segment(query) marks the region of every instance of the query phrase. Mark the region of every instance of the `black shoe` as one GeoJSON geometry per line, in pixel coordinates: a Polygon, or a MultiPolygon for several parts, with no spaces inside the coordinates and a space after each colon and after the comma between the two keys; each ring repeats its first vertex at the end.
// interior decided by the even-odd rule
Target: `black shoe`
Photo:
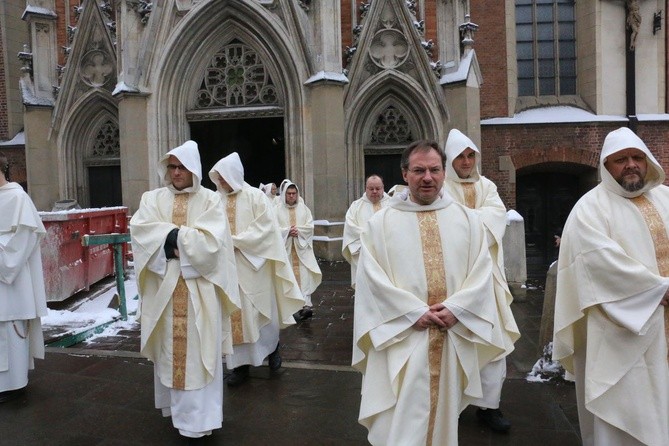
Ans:
{"type": "Polygon", "coordinates": [[[19,397],[25,393],[26,387],[22,387],[22,388],[11,390],[0,392],[0,403],[2,403],[10,401],[15,399],[19,397]]]}
{"type": "Polygon", "coordinates": [[[241,385],[248,380],[249,376],[249,371],[250,365],[244,365],[233,369],[231,373],[226,382],[228,386],[232,387],[241,385]]]}
{"type": "Polygon", "coordinates": [[[282,359],[279,353],[279,346],[278,344],[276,348],[268,357],[268,364],[271,371],[276,371],[280,369],[282,364],[282,359]]]}
{"type": "Polygon", "coordinates": [[[502,412],[498,409],[486,409],[478,408],[476,414],[478,419],[489,427],[492,431],[502,433],[508,432],[512,424],[503,416],[502,412]]]}
{"type": "Polygon", "coordinates": [[[297,322],[300,322],[308,319],[312,317],[313,316],[313,312],[312,307],[306,306],[304,306],[304,307],[294,314],[294,317],[297,322]]]}

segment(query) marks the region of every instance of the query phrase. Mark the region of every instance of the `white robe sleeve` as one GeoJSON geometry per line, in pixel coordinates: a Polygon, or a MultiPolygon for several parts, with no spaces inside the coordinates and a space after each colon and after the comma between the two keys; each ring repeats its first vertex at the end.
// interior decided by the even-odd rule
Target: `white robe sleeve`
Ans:
{"type": "Polygon", "coordinates": [[[649,327],[648,321],[652,315],[656,310],[655,306],[649,305],[646,303],[656,301],[657,306],[669,287],[669,279],[666,279],[664,283],[658,285],[651,289],[625,299],[618,301],[603,303],[600,305],[609,318],[619,325],[624,327],[636,334],[641,335],[645,335],[649,327]]]}
{"type": "Polygon", "coordinates": [[[13,233],[3,235],[0,239],[0,281],[7,284],[12,284],[19,274],[25,267],[29,257],[33,251],[38,241],[38,236],[32,229],[25,226],[18,226],[17,230],[13,233]]]}

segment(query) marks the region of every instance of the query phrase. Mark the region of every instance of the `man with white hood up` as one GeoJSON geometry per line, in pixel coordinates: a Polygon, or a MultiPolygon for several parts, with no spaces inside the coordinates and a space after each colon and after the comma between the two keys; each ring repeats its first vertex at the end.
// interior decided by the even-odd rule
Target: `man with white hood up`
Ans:
{"type": "Polygon", "coordinates": [[[296,185],[289,180],[284,180],[280,188],[281,194],[275,208],[278,222],[285,245],[286,251],[291,262],[292,268],[305,301],[305,305],[295,316],[298,321],[305,320],[313,316],[311,295],[321,283],[322,275],[313,250],[313,237],[314,229],[313,218],[310,210],[299,195],[299,190],[296,185]]]}
{"type": "Polygon", "coordinates": [[[585,446],[626,445],[669,445],[669,366],[667,360],[666,306],[669,299],[669,188],[662,185],[666,174],[643,141],[627,127],[609,133],[604,141],[599,164],[601,183],[582,197],[573,208],[564,227],[559,253],[555,313],[553,355],[575,378],[581,438],[585,446]]]}
{"type": "Polygon", "coordinates": [[[499,319],[503,326],[504,352],[480,370],[483,389],[483,397],[471,403],[478,406],[477,417],[495,432],[506,432],[512,426],[499,409],[502,388],[506,375],[506,358],[514,349],[514,342],[521,336],[510,307],[513,298],[508,287],[504,271],[504,258],[502,248],[502,241],[506,228],[506,209],[493,182],[479,173],[480,159],[480,151],[473,141],[457,129],[453,129],[449,133],[445,147],[446,157],[446,178],[443,189],[457,202],[475,211],[479,216],[486,230],[489,251],[493,262],[493,281],[499,319]]]}
{"type": "Polygon", "coordinates": [[[234,152],[215,163],[208,176],[216,185],[224,206],[232,237],[237,268],[241,305],[241,309],[232,313],[233,354],[226,356],[226,365],[233,371],[226,381],[229,386],[235,386],[245,382],[249,375],[249,365],[259,366],[267,356],[270,369],[274,371],[281,367],[281,359],[279,352],[279,329],[295,323],[293,316],[305,303],[292,272],[270,200],[262,191],[244,182],[244,169],[238,154],[234,152]]]}
{"type": "Polygon", "coordinates": [[[154,363],[155,403],[165,416],[171,416],[173,425],[184,437],[199,438],[222,426],[223,379],[221,355],[232,352],[232,337],[230,327],[230,314],[240,306],[232,241],[219,194],[201,186],[202,171],[197,143],[189,141],[162,156],[157,170],[165,186],[143,194],[139,208],[130,221],[130,227],[138,288],[141,299],[141,353],[154,363]]]}

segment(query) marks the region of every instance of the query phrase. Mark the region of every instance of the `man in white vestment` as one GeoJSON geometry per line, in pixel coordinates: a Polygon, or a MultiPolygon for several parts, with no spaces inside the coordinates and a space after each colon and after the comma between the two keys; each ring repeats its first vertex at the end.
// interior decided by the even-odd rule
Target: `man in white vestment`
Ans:
{"type": "Polygon", "coordinates": [[[249,365],[260,366],[266,357],[271,371],[277,371],[281,365],[279,350],[279,329],[295,323],[293,315],[304,306],[304,301],[289,263],[270,199],[261,191],[244,182],[244,169],[238,154],[234,152],[216,163],[209,173],[210,178],[221,195],[232,237],[238,276],[241,310],[235,311],[231,317],[234,353],[226,356],[226,364],[233,372],[227,379],[228,386],[236,386],[246,381],[249,375],[249,365]]]}
{"type": "Polygon", "coordinates": [[[479,173],[480,159],[480,151],[473,141],[457,129],[452,129],[449,134],[445,146],[446,160],[446,179],[444,183],[444,189],[454,200],[470,209],[474,209],[479,216],[486,230],[488,246],[493,263],[493,282],[499,317],[502,324],[505,352],[481,369],[481,379],[483,387],[483,398],[472,403],[478,406],[477,417],[495,432],[506,432],[512,426],[499,409],[502,388],[506,375],[506,358],[514,349],[514,342],[521,336],[510,307],[513,298],[507,284],[504,270],[503,239],[506,228],[506,209],[493,182],[479,173]]]}
{"type": "Polygon", "coordinates": [[[669,188],[663,185],[665,173],[643,141],[627,127],[608,133],[602,148],[599,167],[601,183],[582,197],[572,209],[562,233],[558,263],[553,349],[553,359],[560,361],[566,370],[574,375],[582,441],[585,446],[634,445],[669,445],[669,366],[667,360],[666,308],[669,296],[669,188]]]}
{"type": "Polygon", "coordinates": [[[383,181],[379,175],[373,174],[368,177],[365,182],[365,192],[362,197],[351,204],[346,214],[343,233],[342,252],[343,256],[351,266],[351,283],[354,288],[355,285],[355,279],[360,247],[360,235],[366,223],[374,213],[387,206],[390,199],[389,195],[385,193],[383,181]]]}
{"type": "Polygon", "coordinates": [[[492,282],[492,263],[484,230],[477,214],[458,204],[443,191],[445,155],[435,141],[416,141],[403,152],[401,164],[404,179],[408,184],[408,193],[396,194],[387,206],[370,219],[361,235],[361,252],[357,271],[354,322],[353,366],[363,373],[359,422],[369,429],[368,439],[372,445],[390,445],[413,446],[423,445],[456,446],[458,442],[458,415],[470,402],[482,397],[480,367],[504,352],[492,282]]]}
{"type": "Polygon", "coordinates": [[[233,245],[220,195],[201,186],[202,172],[197,144],[191,140],[162,156],[157,170],[165,186],[143,194],[139,208],[130,221],[131,235],[138,289],[141,300],[141,354],[154,362],[155,403],[165,416],[171,416],[174,427],[185,437],[198,438],[222,426],[223,380],[222,354],[232,353],[232,339],[229,316],[240,307],[233,245]]]}
{"type": "Polygon", "coordinates": [[[44,342],[41,325],[41,317],[47,314],[46,300],[40,249],[40,242],[46,233],[45,229],[32,201],[19,184],[9,181],[9,163],[6,156],[0,152],[0,226],[0,403],[19,397],[24,391],[28,383],[28,370],[34,368],[34,358],[44,359],[44,342]]]}
{"type": "Polygon", "coordinates": [[[280,188],[281,192],[280,198],[275,208],[278,222],[287,253],[296,279],[298,283],[305,302],[305,306],[294,315],[297,321],[305,320],[313,316],[313,308],[311,295],[321,283],[322,275],[313,250],[313,237],[314,229],[313,218],[310,210],[299,195],[299,190],[296,185],[289,180],[284,180],[280,188]]]}

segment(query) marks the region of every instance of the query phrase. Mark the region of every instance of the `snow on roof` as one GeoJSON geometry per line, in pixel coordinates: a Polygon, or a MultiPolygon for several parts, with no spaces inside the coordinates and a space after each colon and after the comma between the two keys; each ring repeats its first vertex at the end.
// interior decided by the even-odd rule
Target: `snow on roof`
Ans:
{"type": "Polygon", "coordinates": [[[568,123],[581,122],[628,122],[627,117],[616,115],[597,115],[582,109],[576,107],[564,105],[554,106],[542,107],[525,110],[516,114],[512,117],[504,117],[487,119],[481,120],[481,125],[520,124],[568,123]]]}
{"type": "Polygon", "coordinates": [[[313,223],[314,225],[323,226],[333,226],[344,225],[344,222],[337,221],[335,222],[331,222],[327,220],[314,220],[313,223]]]}
{"type": "Polygon", "coordinates": [[[0,146],[14,146],[25,145],[25,133],[22,131],[18,133],[12,139],[8,141],[0,142],[0,146]]]}
{"type": "Polygon", "coordinates": [[[22,16],[23,20],[27,14],[33,14],[51,17],[55,18],[57,17],[56,13],[52,10],[48,8],[31,5],[27,5],[22,16]]]}
{"type": "Polygon", "coordinates": [[[469,72],[473,59],[474,51],[469,51],[461,61],[458,67],[457,71],[445,74],[441,76],[440,83],[441,85],[447,84],[466,81],[468,76],[469,72]]]}

